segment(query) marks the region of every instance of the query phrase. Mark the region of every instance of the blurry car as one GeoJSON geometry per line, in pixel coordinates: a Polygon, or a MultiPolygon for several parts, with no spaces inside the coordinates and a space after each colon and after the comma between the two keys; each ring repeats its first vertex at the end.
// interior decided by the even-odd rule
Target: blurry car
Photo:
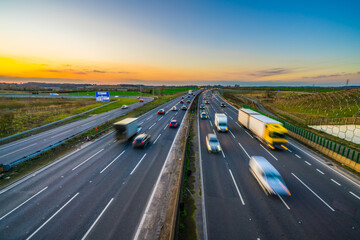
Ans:
{"type": "Polygon", "coordinates": [[[190,103],[190,100],[187,100],[187,103],[190,103]]]}
{"type": "Polygon", "coordinates": [[[143,102],[143,99],[139,99],[139,102],[143,102]]]}
{"type": "Polygon", "coordinates": [[[180,108],[183,110],[187,110],[187,109],[186,105],[184,105],[180,108]]]}
{"type": "Polygon", "coordinates": [[[132,146],[135,147],[145,148],[150,142],[151,136],[148,134],[142,133],[144,134],[141,134],[136,137],[135,138],[133,142],[132,141],[132,146]]]}
{"type": "Polygon", "coordinates": [[[159,109],[157,113],[160,114],[164,114],[165,112],[165,110],[163,109],[159,109]]]}
{"type": "Polygon", "coordinates": [[[200,109],[205,109],[205,105],[203,104],[201,104],[200,107],[200,109]]]}
{"type": "Polygon", "coordinates": [[[171,123],[170,121],[169,127],[174,127],[175,129],[178,125],[176,120],[171,120],[171,123]]]}
{"type": "Polygon", "coordinates": [[[182,99],[184,99],[184,96],[182,96],[182,99]]]}
{"type": "Polygon", "coordinates": [[[121,109],[122,108],[123,109],[127,109],[129,107],[126,105],[122,105],[121,109]]]}
{"type": "Polygon", "coordinates": [[[140,99],[140,96],[137,96],[137,99],[140,99]]]}
{"type": "Polygon", "coordinates": [[[200,118],[203,119],[207,119],[208,117],[206,113],[207,112],[203,112],[200,114],[200,118]]]}
{"type": "Polygon", "coordinates": [[[220,106],[221,107],[226,107],[225,103],[221,103],[220,106]]]}
{"type": "Polygon", "coordinates": [[[184,103],[183,99],[182,101],[181,99],[180,103],[184,103]]]}
{"type": "Polygon", "coordinates": [[[188,99],[189,98],[192,96],[188,95],[188,99]]]}
{"type": "Polygon", "coordinates": [[[171,111],[177,111],[176,105],[175,107],[174,105],[171,109],[171,111]]]}
{"type": "Polygon", "coordinates": [[[207,100],[206,99],[205,104],[209,104],[209,101],[207,100]]]}
{"type": "Polygon", "coordinates": [[[215,134],[208,134],[206,137],[206,146],[208,151],[211,152],[221,152],[221,149],[220,144],[215,134]]]}
{"type": "Polygon", "coordinates": [[[267,195],[272,194],[276,195],[291,196],[290,192],[286,186],[285,183],[280,174],[264,157],[260,156],[251,156],[249,163],[249,169],[264,191],[267,195]]]}

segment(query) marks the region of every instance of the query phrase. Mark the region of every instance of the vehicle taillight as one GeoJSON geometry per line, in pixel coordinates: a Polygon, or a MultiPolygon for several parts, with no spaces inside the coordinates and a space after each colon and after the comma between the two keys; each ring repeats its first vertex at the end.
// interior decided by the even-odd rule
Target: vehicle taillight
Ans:
{"type": "Polygon", "coordinates": [[[171,123],[168,125],[171,126],[171,123]]]}
{"type": "Polygon", "coordinates": [[[139,144],[141,145],[145,142],[143,141],[139,144]]]}
{"type": "Polygon", "coordinates": [[[131,143],[134,144],[136,143],[136,140],[135,140],[131,143]]]}

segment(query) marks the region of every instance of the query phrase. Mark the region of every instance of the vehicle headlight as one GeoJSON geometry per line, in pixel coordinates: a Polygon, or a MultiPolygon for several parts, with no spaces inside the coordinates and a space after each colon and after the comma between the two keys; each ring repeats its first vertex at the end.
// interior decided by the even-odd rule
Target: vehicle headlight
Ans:
{"type": "Polygon", "coordinates": [[[221,151],[221,147],[219,146],[218,145],[218,150],[221,151]]]}
{"type": "Polygon", "coordinates": [[[224,128],[226,129],[227,132],[228,130],[228,128],[224,128]]]}

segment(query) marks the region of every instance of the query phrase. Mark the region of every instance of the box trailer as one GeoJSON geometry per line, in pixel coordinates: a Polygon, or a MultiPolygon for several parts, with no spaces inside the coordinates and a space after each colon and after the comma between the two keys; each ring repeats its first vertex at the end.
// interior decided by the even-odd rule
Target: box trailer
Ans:
{"type": "Polygon", "coordinates": [[[130,139],[141,131],[141,127],[138,124],[137,118],[127,118],[117,122],[113,125],[115,129],[116,133],[116,139],[120,141],[126,141],[130,139]]]}
{"type": "Polygon", "coordinates": [[[261,114],[257,112],[250,109],[242,108],[238,110],[238,120],[241,125],[247,128],[249,128],[250,116],[253,115],[259,115],[261,114]]]}

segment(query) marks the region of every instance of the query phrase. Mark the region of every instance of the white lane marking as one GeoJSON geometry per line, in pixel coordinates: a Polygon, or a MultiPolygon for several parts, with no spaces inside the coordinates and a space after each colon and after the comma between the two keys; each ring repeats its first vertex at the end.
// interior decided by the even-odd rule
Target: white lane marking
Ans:
{"type": "MultiPolygon", "coordinates": [[[[201,192],[204,194],[201,194],[202,206],[202,220],[203,224],[204,240],[207,240],[208,238],[207,231],[206,216],[205,199],[204,195],[205,195],[203,174],[202,163],[202,156],[200,142],[200,128],[199,124],[200,118],[199,120],[199,115],[197,114],[197,121],[198,129],[197,127],[198,133],[198,143],[199,153],[200,163],[201,181],[201,192]]],[[[199,102],[198,106],[200,104],[199,102]]]]}
{"type": "Polygon", "coordinates": [[[145,122],[143,121],[138,124],[141,125],[145,122]]]}
{"type": "Polygon", "coordinates": [[[250,133],[249,135],[249,131],[248,133],[246,130],[244,130],[247,134],[248,135],[252,138],[254,138],[250,133]]]}
{"type": "Polygon", "coordinates": [[[233,118],[229,115],[227,116],[233,120],[233,118]]]}
{"type": "Polygon", "coordinates": [[[277,195],[281,200],[284,204],[289,211],[290,209],[290,208],[286,203],[281,196],[277,194],[277,195]]]}
{"type": "Polygon", "coordinates": [[[250,160],[250,156],[243,147],[240,143],[238,143],[239,145],[243,150],[249,158],[250,160]]]}
{"type": "Polygon", "coordinates": [[[179,113],[177,111],[174,116],[175,116],[179,113]]]}
{"type": "Polygon", "coordinates": [[[19,142],[8,145],[4,147],[1,147],[0,150],[4,150],[3,149],[11,147],[15,145],[20,144],[27,141],[33,140],[35,139],[31,138],[29,139],[23,140],[19,142]]]}
{"type": "Polygon", "coordinates": [[[220,144],[221,150],[221,152],[224,158],[226,158],[223,150],[220,144]]]}
{"type": "Polygon", "coordinates": [[[279,160],[271,153],[261,144],[259,145],[270,155],[277,161],[279,160]]]}
{"type": "Polygon", "coordinates": [[[342,185],[333,179],[330,180],[339,186],[340,186],[342,185]]]}
{"type": "Polygon", "coordinates": [[[295,154],[295,155],[297,158],[301,158],[299,155],[295,154]]]}
{"type": "Polygon", "coordinates": [[[86,239],[86,238],[91,231],[94,227],[101,217],[105,212],[110,205],[114,199],[113,197],[108,203],[105,208],[104,208],[100,214],[96,219],[94,222],[82,238],[82,240],[86,239]]]}
{"type": "Polygon", "coordinates": [[[39,231],[50,221],[64,208],[74,199],[79,195],[79,192],[77,193],[69,200],[57,211],[45,222],[27,238],[26,239],[26,240],[30,239],[39,231]]]}
{"type": "MultiPolygon", "coordinates": [[[[97,120],[93,120],[89,122],[81,125],[79,126],[85,126],[97,120]]],[[[105,117],[101,119],[107,118],[105,117]]]]}
{"type": "Polygon", "coordinates": [[[290,173],[301,183],[310,191],[321,201],[329,208],[333,211],[335,211],[334,209],[321,198],[311,189],[302,181],[293,173],[290,173]]]}
{"type": "Polygon", "coordinates": [[[241,129],[242,127],[237,121],[236,123],[241,129]]]}
{"type": "Polygon", "coordinates": [[[113,143],[117,142],[117,140],[114,140],[113,143]]]}
{"type": "Polygon", "coordinates": [[[322,170],[316,169],[318,172],[324,175],[324,172],[320,171],[322,170]]]}
{"type": "Polygon", "coordinates": [[[212,128],[213,126],[213,125],[210,119],[209,121],[212,128]]]}
{"type": "Polygon", "coordinates": [[[28,148],[37,144],[38,143],[34,143],[32,144],[27,146],[20,149],[14,151],[1,156],[0,157],[1,158],[2,158],[9,155],[22,150],[28,148]]]}
{"type": "Polygon", "coordinates": [[[159,121],[165,116],[162,116],[162,117],[157,120],[159,121]]]}
{"type": "Polygon", "coordinates": [[[214,133],[215,135],[216,133],[214,129],[212,129],[214,133]]]}
{"type": "Polygon", "coordinates": [[[160,133],[153,143],[154,144],[155,144],[157,140],[158,140],[161,135],[160,133]]]}
{"type": "Polygon", "coordinates": [[[72,171],[73,171],[79,167],[83,164],[85,163],[92,158],[104,150],[105,149],[102,149],[100,150],[84,161],[72,169],[72,171]]]}
{"type": "Polygon", "coordinates": [[[114,162],[122,155],[125,153],[125,150],[122,152],[112,161],[99,173],[101,174],[102,173],[114,162]]]}
{"type": "Polygon", "coordinates": [[[300,148],[301,147],[298,147],[294,144],[290,142],[288,142],[292,145],[297,148],[301,151],[305,153],[307,155],[315,160],[319,163],[331,170],[337,174],[348,180],[350,182],[359,187],[360,187],[360,185],[356,182],[344,175],[332,168],[326,164],[322,161],[313,156],[300,148]]]}
{"type": "Polygon", "coordinates": [[[229,131],[233,137],[234,139],[235,137],[231,130],[229,130],[229,131]]]}
{"type": "Polygon", "coordinates": [[[0,218],[0,221],[10,214],[15,211],[22,206],[32,199],[38,195],[42,192],[44,191],[49,187],[47,186],[41,190],[31,197],[16,207],[6,214],[0,218]]]}
{"type": "Polygon", "coordinates": [[[240,192],[236,182],[233,176],[231,169],[228,169],[230,173],[231,177],[236,188],[238,194],[241,200],[243,206],[244,204],[245,206],[245,203],[240,192]]]}
{"type": "Polygon", "coordinates": [[[132,171],[131,171],[130,175],[132,175],[139,165],[143,160],[147,154],[148,153],[145,153],[138,163],[136,165],[132,171]]]}
{"type": "Polygon", "coordinates": [[[360,200],[360,197],[353,193],[354,192],[349,191],[350,195],[351,194],[360,200]]]}
{"type": "Polygon", "coordinates": [[[150,117],[146,118],[146,120],[148,120],[154,116],[152,114],[150,117]]]}
{"type": "Polygon", "coordinates": [[[165,130],[168,126],[168,125],[167,123],[163,130],[165,130]]]}
{"type": "Polygon", "coordinates": [[[292,151],[290,149],[286,149],[291,153],[292,151]]]}
{"type": "Polygon", "coordinates": [[[157,124],[155,123],[153,124],[149,127],[149,130],[154,126],[157,124]]]}
{"type": "Polygon", "coordinates": [[[310,166],[312,165],[312,164],[306,161],[304,162],[310,166]]]}
{"type": "Polygon", "coordinates": [[[65,131],[55,135],[49,138],[54,138],[61,135],[70,131],[73,131],[73,129],[72,129],[65,131]]]}

